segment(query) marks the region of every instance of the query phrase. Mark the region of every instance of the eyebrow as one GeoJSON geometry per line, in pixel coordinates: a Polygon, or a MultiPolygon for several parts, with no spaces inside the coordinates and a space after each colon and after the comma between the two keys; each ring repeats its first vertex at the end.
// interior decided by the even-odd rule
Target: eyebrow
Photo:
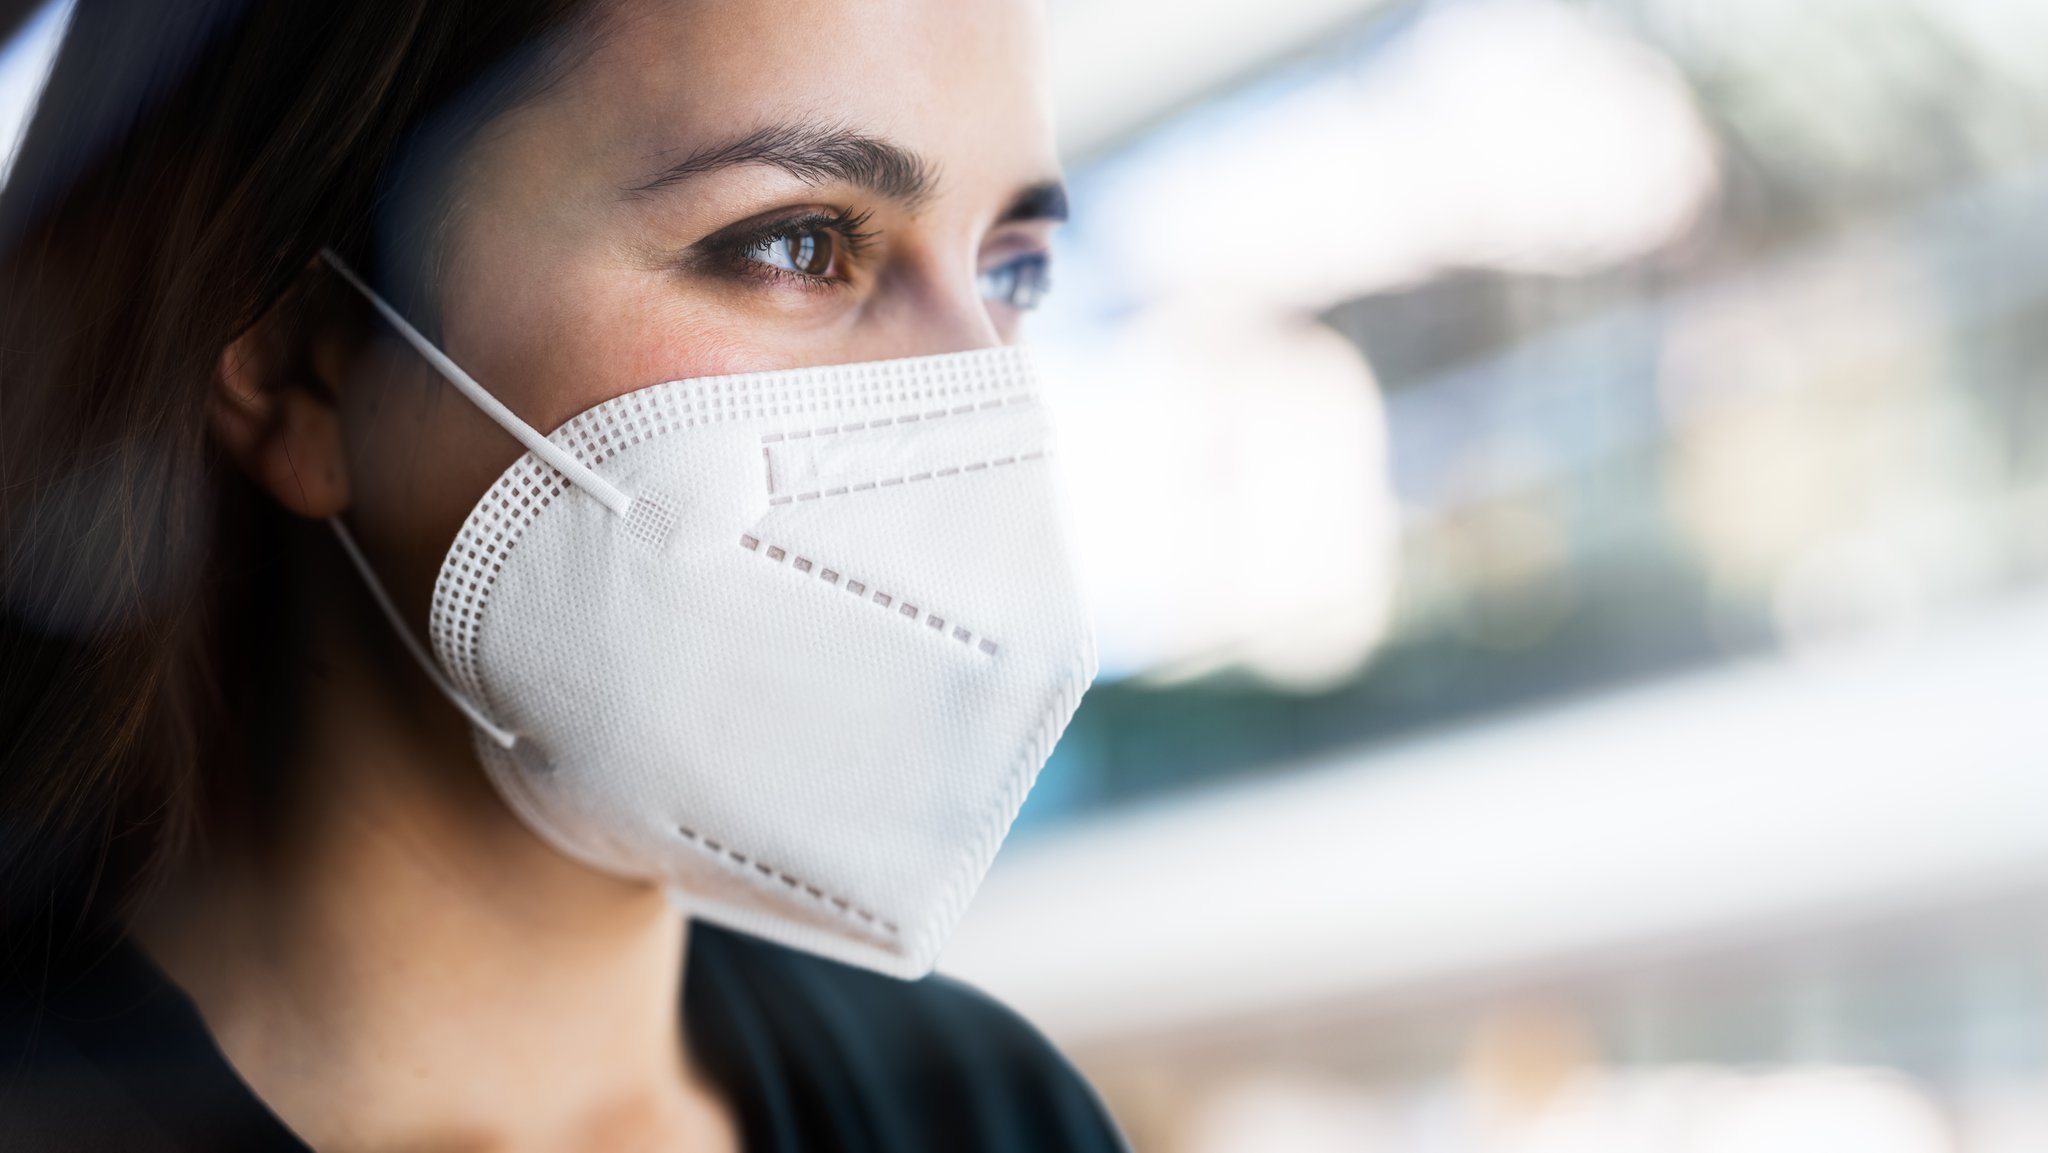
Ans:
{"type": "Polygon", "coordinates": [[[749,164],[769,164],[809,184],[848,183],[915,208],[929,199],[937,188],[936,168],[914,152],[885,140],[837,126],[796,123],[765,127],[725,142],[700,148],[679,161],[666,166],[641,183],[625,188],[627,194],[636,196],[665,189],[699,175],[749,164]]]}
{"type": "Polygon", "coordinates": [[[1031,185],[1020,191],[998,217],[997,224],[1031,221],[1065,222],[1069,215],[1068,194],[1063,183],[1056,178],[1031,185]]]}

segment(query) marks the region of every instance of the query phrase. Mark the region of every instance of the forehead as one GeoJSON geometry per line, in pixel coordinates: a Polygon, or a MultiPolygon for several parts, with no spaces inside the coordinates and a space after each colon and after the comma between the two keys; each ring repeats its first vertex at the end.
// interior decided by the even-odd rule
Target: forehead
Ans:
{"type": "Polygon", "coordinates": [[[606,172],[784,121],[826,122],[887,139],[927,156],[954,183],[985,178],[1007,183],[1040,178],[1055,166],[1042,48],[1042,12],[1038,0],[608,0],[588,52],[521,121],[606,172]]]}

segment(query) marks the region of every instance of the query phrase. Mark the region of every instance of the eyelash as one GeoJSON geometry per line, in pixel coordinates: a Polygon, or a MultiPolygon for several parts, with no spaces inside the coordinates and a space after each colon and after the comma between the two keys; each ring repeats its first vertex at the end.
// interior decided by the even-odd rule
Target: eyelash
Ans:
{"type": "MultiPolygon", "coordinates": [[[[837,207],[828,211],[810,211],[757,224],[741,223],[706,238],[697,245],[700,253],[727,275],[795,282],[805,289],[829,289],[846,286],[847,277],[814,275],[769,264],[754,255],[773,244],[819,233],[831,233],[839,247],[834,260],[856,261],[880,233],[865,229],[872,210],[856,212],[837,207]]],[[[1016,279],[1008,291],[1013,297],[1019,288],[1027,289],[1025,300],[1001,300],[1022,311],[1035,310],[1048,288],[1046,253],[1029,253],[981,274],[985,295],[993,304],[998,298],[985,293],[993,278],[1007,273],[1016,279]]]]}
{"type": "Polygon", "coordinates": [[[768,222],[755,227],[740,226],[741,231],[717,234],[704,242],[708,253],[734,274],[794,280],[810,287],[830,287],[845,283],[843,277],[818,276],[775,267],[753,258],[753,254],[779,241],[794,240],[813,233],[832,233],[842,247],[840,254],[850,261],[858,258],[879,233],[864,229],[872,211],[853,212],[836,208],[825,212],[815,211],[768,222]]]}

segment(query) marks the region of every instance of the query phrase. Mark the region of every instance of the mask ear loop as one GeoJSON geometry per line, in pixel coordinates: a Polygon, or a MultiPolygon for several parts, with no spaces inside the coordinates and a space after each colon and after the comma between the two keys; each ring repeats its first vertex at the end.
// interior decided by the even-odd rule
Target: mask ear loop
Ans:
{"type": "Polygon", "coordinates": [[[614,513],[625,516],[633,499],[517,416],[415,328],[403,316],[363,282],[331,248],[321,248],[320,256],[331,268],[366,298],[377,312],[428,362],[456,389],[539,458],[560,472],[574,486],[590,493],[614,513]]]}
{"type": "MultiPolygon", "coordinates": [[[[443,377],[485,414],[523,444],[534,455],[560,472],[572,487],[588,492],[613,512],[624,516],[633,499],[520,419],[448,357],[358,277],[336,253],[323,246],[319,255],[332,269],[366,298],[376,311],[443,377]]],[[[363,578],[379,608],[437,689],[478,729],[499,746],[518,755],[530,752],[515,733],[491,720],[480,707],[455,687],[412,631],[392,601],[368,561],[339,517],[327,518],[342,547],[363,578]]]]}
{"type": "Polygon", "coordinates": [[[510,750],[518,743],[518,735],[494,722],[450,682],[412,631],[386,592],[368,561],[339,517],[330,517],[328,521],[343,549],[364,579],[375,601],[413,657],[437,688],[476,727],[501,747],[510,750]]]}

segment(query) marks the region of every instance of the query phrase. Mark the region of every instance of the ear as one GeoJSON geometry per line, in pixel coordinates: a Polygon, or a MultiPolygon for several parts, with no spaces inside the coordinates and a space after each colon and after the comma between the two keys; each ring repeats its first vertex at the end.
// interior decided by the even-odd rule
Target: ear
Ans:
{"type": "Polygon", "coordinates": [[[309,315],[303,282],[223,351],[209,401],[209,423],[215,440],[255,483],[291,512],[310,518],[328,518],[345,510],[350,502],[348,469],[338,410],[334,400],[341,381],[322,378],[336,374],[345,360],[316,351],[311,345],[331,343],[313,335],[316,318],[309,315]]]}

